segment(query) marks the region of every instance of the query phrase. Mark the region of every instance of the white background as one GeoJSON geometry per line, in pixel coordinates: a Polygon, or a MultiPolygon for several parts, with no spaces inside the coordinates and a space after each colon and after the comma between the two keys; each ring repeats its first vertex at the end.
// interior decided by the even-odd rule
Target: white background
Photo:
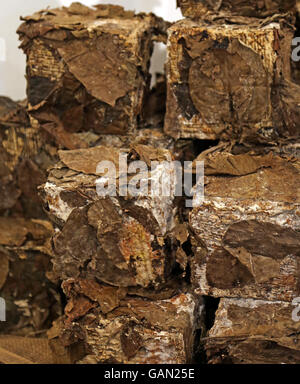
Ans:
{"type": "MultiPolygon", "coordinates": [[[[69,6],[73,0],[11,0],[3,1],[0,2],[0,95],[5,95],[17,100],[23,99],[26,95],[25,66],[25,56],[18,48],[19,43],[16,31],[20,23],[19,17],[29,15],[48,6],[52,8],[64,5],[69,6]]],[[[182,17],[179,9],[176,9],[176,0],[104,0],[100,1],[94,0],[83,0],[80,2],[91,7],[94,3],[114,4],[121,5],[128,9],[139,11],[153,12],[169,21],[175,21],[182,17]]],[[[165,49],[160,46],[157,46],[153,58],[151,72],[162,71],[165,56],[165,49]]]]}

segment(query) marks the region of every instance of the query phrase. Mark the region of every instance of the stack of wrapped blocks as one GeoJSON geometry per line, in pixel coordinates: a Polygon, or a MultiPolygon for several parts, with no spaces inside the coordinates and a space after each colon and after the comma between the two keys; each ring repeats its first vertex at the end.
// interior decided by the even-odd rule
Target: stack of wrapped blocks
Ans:
{"type": "MultiPolygon", "coordinates": [[[[300,117],[300,85],[296,82],[296,66],[291,63],[292,41],[296,32],[296,1],[266,0],[177,0],[185,18],[171,25],[152,14],[136,14],[117,6],[98,5],[91,9],[75,2],[68,8],[46,10],[24,18],[18,32],[26,56],[27,102],[16,103],[4,97],[0,99],[0,189],[3,197],[0,203],[0,296],[6,300],[8,321],[0,325],[2,334],[48,338],[48,347],[57,362],[70,363],[300,363],[300,322],[295,321],[293,300],[300,296],[300,155],[299,147],[300,117]],[[198,162],[204,162],[204,200],[189,210],[173,189],[170,196],[122,194],[122,172],[119,161],[123,155],[128,169],[137,159],[150,167],[155,162],[153,172],[143,171],[143,181],[161,180],[169,162],[193,162],[190,172],[195,174],[198,162]],[[167,43],[166,79],[160,76],[151,90],[150,63],[155,41],[167,43]],[[119,173],[106,175],[106,183],[117,185],[117,193],[106,196],[98,194],[97,183],[105,175],[98,165],[103,161],[111,161],[119,173]]],[[[176,182],[176,175],[171,172],[171,181],[176,182]]],[[[129,172],[128,179],[134,179],[134,172],[129,172]]]]}

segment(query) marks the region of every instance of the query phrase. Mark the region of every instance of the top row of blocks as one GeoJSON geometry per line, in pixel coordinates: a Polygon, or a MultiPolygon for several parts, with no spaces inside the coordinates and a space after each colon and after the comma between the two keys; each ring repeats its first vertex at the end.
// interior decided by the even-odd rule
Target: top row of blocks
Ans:
{"type": "MultiPolygon", "coordinates": [[[[150,78],[149,70],[154,41],[167,41],[168,51],[167,74],[167,112],[165,120],[165,132],[175,138],[219,139],[258,142],[276,142],[282,139],[296,139],[299,135],[300,86],[292,82],[291,69],[291,55],[295,21],[293,15],[276,15],[269,19],[243,18],[239,20],[224,18],[221,14],[213,19],[205,18],[197,20],[186,19],[170,25],[152,14],[135,14],[117,6],[99,5],[92,9],[74,2],[69,8],[42,11],[25,18],[18,31],[27,59],[28,100],[31,117],[41,125],[55,124],[57,129],[72,133],[91,131],[96,133],[125,135],[134,132],[138,127],[144,104],[149,92],[150,78]]],[[[180,0],[179,4],[186,15],[204,6],[212,10],[218,9],[245,10],[250,2],[269,15],[272,9],[286,11],[296,5],[294,1],[240,1],[180,0]]]]}

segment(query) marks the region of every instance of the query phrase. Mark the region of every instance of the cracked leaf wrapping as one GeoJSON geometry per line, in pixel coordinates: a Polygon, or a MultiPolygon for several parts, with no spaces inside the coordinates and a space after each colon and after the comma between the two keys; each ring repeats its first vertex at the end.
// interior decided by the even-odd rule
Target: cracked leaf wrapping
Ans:
{"type": "Polygon", "coordinates": [[[289,303],[277,301],[273,301],[232,298],[225,298],[220,301],[213,327],[209,331],[207,337],[202,341],[210,364],[281,364],[299,364],[300,355],[299,332],[299,322],[296,322],[291,318],[295,307],[289,303]]]}
{"type": "MultiPolygon", "coordinates": [[[[90,8],[74,4],[69,7],[38,12],[35,15],[23,18],[24,22],[18,29],[22,47],[27,57],[27,76],[28,84],[27,91],[31,117],[45,130],[50,122],[54,127],[66,141],[68,134],[89,131],[97,133],[125,135],[137,129],[137,123],[144,110],[144,100],[149,92],[150,80],[149,69],[154,40],[165,40],[167,23],[151,14],[135,14],[120,7],[105,5],[90,8]]],[[[63,145],[69,149],[76,149],[69,146],[63,145]]]]}
{"type": "Polygon", "coordinates": [[[85,355],[79,362],[88,364],[105,363],[160,364],[164,363],[177,364],[191,362],[194,350],[196,330],[203,327],[203,308],[201,299],[188,293],[180,293],[168,299],[163,300],[159,299],[153,300],[126,296],[126,291],[77,279],[70,279],[65,282],[63,286],[69,300],[76,309],[80,310],[75,319],[72,313],[67,312],[65,316],[61,319],[57,336],[52,339],[52,343],[59,344],[72,349],[72,345],[78,342],[84,345],[85,355]],[[95,289],[99,291],[106,291],[106,295],[99,302],[99,298],[94,296],[95,289]],[[103,311],[103,301],[105,297],[112,304],[103,311]],[[89,308],[86,304],[81,305],[83,299],[85,303],[90,303],[89,308]],[[83,290],[83,285],[87,287],[83,290]]]}
{"type": "Polygon", "coordinates": [[[192,262],[192,279],[197,293],[217,297],[238,297],[271,300],[290,301],[299,296],[299,250],[300,240],[299,201],[300,197],[299,158],[298,146],[293,144],[285,149],[243,149],[236,147],[229,153],[219,148],[198,158],[203,160],[207,171],[205,181],[205,202],[190,213],[190,226],[195,237],[193,243],[195,256],[192,262]]]}
{"type": "MultiPolygon", "coordinates": [[[[50,171],[48,182],[41,187],[41,194],[51,217],[62,229],[53,237],[54,255],[53,262],[55,275],[62,280],[69,278],[83,278],[94,279],[119,287],[135,287],[144,295],[144,289],[157,291],[168,282],[174,280],[172,273],[176,263],[175,253],[179,246],[172,233],[177,221],[174,190],[170,190],[171,196],[131,195],[125,197],[119,196],[120,187],[123,187],[124,174],[101,174],[97,172],[97,164],[104,160],[109,160],[118,165],[120,154],[127,154],[128,168],[133,160],[157,161],[152,176],[153,180],[161,181],[165,174],[164,162],[172,161],[172,154],[167,150],[133,143],[132,149],[118,149],[105,146],[79,150],[59,152],[61,162],[50,171]],[[96,182],[103,179],[108,183],[116,183],[117,191],[116,196],[106,197],[97,196],[96,182]]],[[[175,185],[176,172],[170,172],[171,185],[175,185]]],[[[143,179],[150,182],[151,174],[143,171],[143,179]]],[[[129,185],[136,174],[128,174],[129,185]]],[[[184,254],[180,257],[184,261],[184,254]]]]}
{"type": "Polygon", "coordinates": [[[280,139],[293,140],[299,138],[299,85],[292,82],[290,60],[292,46],[294,18],[276,16],[262,21],[245,17],[241,20],[221,18],[200,21],[182,20],[172,25],[168,31],[167,96],[167,109],[165,121],[165,132],[175,138],[195,138],[203,140],[221,140],[254,143],[277,143],[280,139]]]}

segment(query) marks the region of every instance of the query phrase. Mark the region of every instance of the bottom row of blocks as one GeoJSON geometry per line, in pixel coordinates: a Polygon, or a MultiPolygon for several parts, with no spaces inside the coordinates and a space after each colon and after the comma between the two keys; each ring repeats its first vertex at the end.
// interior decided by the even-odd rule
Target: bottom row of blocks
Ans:
{"type": "Polygon", "coordinates": [[[126,292],[119,289],[100,285],[87,280],[69,280],[63,285],[69,299],[64,319],[60,319],[49,333],[51,349],[60,354],[68,363],[75,359],[80,363],[182,364],[195,362],[195,355],[203,364],[205,351],[208,364],[226,363],[279,363],[300,363],[300,345],[297,336],[300,326],[293,318],[295,307],[289,303],[277,301],[275,302],[250,299],[220,299],[213,326],[209,330],[203,298],[187,293],[179,294],[170,299],[161,299],[153,300],[126,296],[126,292]]]}

